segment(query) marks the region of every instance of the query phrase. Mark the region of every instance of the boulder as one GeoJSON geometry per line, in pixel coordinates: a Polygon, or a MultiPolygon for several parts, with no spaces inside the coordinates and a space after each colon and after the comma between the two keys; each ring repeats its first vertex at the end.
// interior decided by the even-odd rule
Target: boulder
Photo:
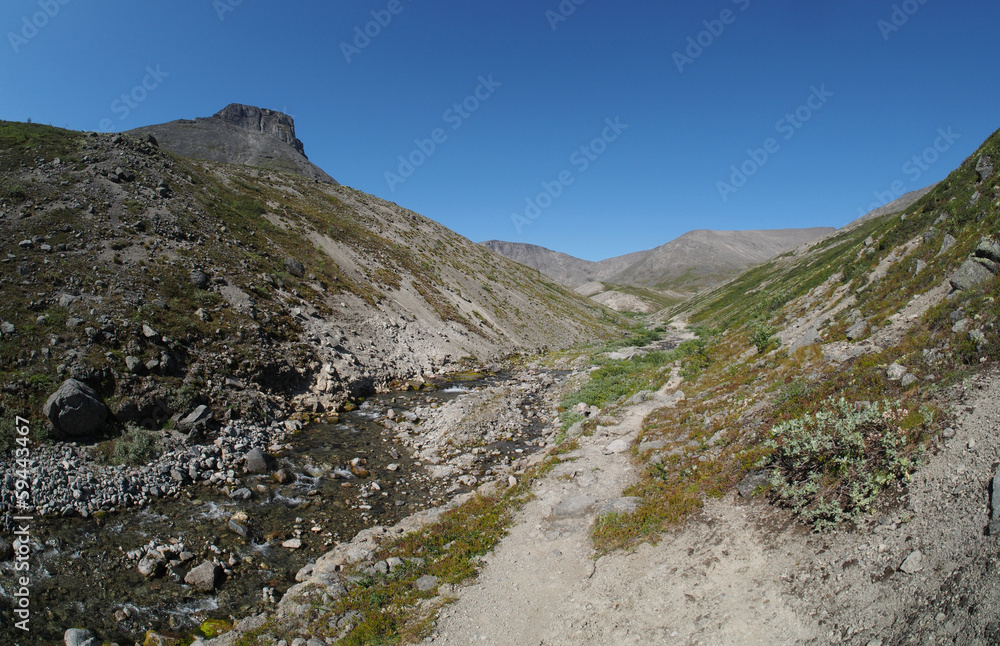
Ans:
{"type": "Polygon", "coordinates": [[[208,593],[214,591],[218,582],[220,570],[219,566],[209,561],[206,561],[201,564],[191,569],[184,578],[184,582],[194,587],[199,591],[208,593]]]}
{"type": "Polygon", "coordinates": [[[426,575],[417,579],[414,584],[419,591],[424,592],[428,592],[434,590],[438,584],[438,578],[430,575],[426,575]]]}
{"type": "Polygon", "coordinates": [[[100,643],[89,630],[75,628],[67,630],[64,634],[64,642],[65,646],[100,646],[100,643]]]}
{"type": "Polygon", "coordinates": [[[209,285],[209,278],[207,274],[201,270],[195,269],[190,272],[189,277],[192,284],[199,289],[206,289],[209,285]]]}
{"type": "Polygon", "coordinates": [[[738,493],[742,498],[747,499],[751,498],[758,489],[769,486],[771,475],[766,469],[752,472],[745,476],[737,486],[738,493]]]}
{"type": "Polygon", "coordinates": [[[868,323],[864,320],[860,320],[847,330],[846,335],[849,340],[854,341],[864,336],[868,329],[868,323]]]}
{"type": "Polygon", "coordinates": [[[245,466],[244,471],[248,474],[266,474],[269,470],[269,461],[267,456],[260,448],[252,448],[245,456],[245,466]]]}
{"type": "Polygon", "coordinates": [[[186,433],[200,426],[205,426],[211,420],[213,415],[211,409],[205,405],[199,405],[189,414],[177,422],[177,427],[179,431],[186,433]]]}
{"type": "Polygon", "coordinates": [[[91,435],[105,424],[108,413],[107,407],[100,400],[94,390],[80,381],[71,378],[65,381],[47,400],[43,408],[43,412],[53,425],[57,437],[79,437],[91,435]]]}
{"type": "Polygon", "coordinates": [[[981,240],[974,253],[975,257],[986,259],[996,263],[1000,263],[1000,243],[991,238],[985,238],[981,240]]]}
{"type": "Polygon", "coordinates": [[[969,290],[992,278],[993,272],[984,265],[975,259],[967,259],[952,276],[950,280],[950,284],[954,290],[959,291],[969,290]]]}
{"type": "Polygon", "coordinates": [[[980,182],[992,176],[994,172],[994,168],[992,158],[987,155],[982,155],[979,159],[976,166],[976,171],[980,182]]]}
{"type": "Polygon", "coordinates": [[[943,239],[941,248],[937,255],[939,256],[944,254],[953,248],[957,241],[954,237],[949,234],[946,234],[943,239]]]}
{"type": "Polygon", "coordinates": [[[287,258],[284,263],[286,271],[293,276],[301,278],[305,272],[305,267],[298,259],[292,258],[287,258]]]}
{"type": "Polygon", "coordinates": [[[903,366],[896,363],[892,363],[888,368],[887,373],[888,379],[894,381],[898,381],[902,379],[907,373],[907,369],[903,366]]]}

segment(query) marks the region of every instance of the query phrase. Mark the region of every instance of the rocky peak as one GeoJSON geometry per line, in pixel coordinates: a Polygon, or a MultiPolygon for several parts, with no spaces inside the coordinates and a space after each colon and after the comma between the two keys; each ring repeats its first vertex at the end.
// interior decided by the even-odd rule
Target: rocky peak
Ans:
{"type": "Polygon", "coordinates": [[[274,137],[292,146],[301,154],[305,155],[303,143],[296,137],[293,118],[282,112],[234,103],[229,105],[213,116],[235,126],[274,137]]]}

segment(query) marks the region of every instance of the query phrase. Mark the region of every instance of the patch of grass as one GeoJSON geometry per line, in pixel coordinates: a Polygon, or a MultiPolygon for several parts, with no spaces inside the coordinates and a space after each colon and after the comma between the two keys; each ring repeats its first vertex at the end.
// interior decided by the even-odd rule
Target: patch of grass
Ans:
{"type": "Polygon", "coordinates": [[[111,457],[115,463],[133,466],[139,466],[147,463],[156,456],[159,450],[158,436],[155,432],[147,430],[133,424],[128,424],[124,434],[113,442],[111,457]]]}

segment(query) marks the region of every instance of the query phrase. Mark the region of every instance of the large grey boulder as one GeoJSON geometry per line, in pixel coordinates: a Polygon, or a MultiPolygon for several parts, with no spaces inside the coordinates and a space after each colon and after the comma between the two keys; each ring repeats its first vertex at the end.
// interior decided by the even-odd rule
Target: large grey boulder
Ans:
{"type": "Polygon", "coordinates": [[[177,427],[179,431],[186,433],[198,427],[207,425],[213,416],[211,409],[205,405],[199,405],[189,414],[177,422],[177,427]]]}
{"type": "Polygon", "coordinates": [[[67,379],[48,399],[43,408],[43,412],[53,425],[57,437],[79,437],[91,435],[103,426],[107,418],[108,410],[104,403],[100,401],[95,391],[85,384],[75,379],[67,379]]]}
{"type": "Polygon", "coordinates": [[[950,282],[953,289],[959,291],[969,290],[979,285],[988,280],[993,276],[993,272],[983,264],[974,258],[966,260],[952,276],[950,282]]]}
{"type": "Polygon", "coordinates": [[[250,474],[266,474],[269,470],[269,460],[262,450],[258,448],[252,448],[245,456],[245,473],[250,474]]]}
{"type": "Polygon", "coordinates": [[[201,592],[212,592],[216,587],[221,568],[217,565],[209,561],[205,561],[188,572],[184,579],[185,583],[191,585],[201,592]]]}
{"type": "Polygon", "coordinates": [[[974,253],[975,257],[986,259],[995,263],[1000,263],[1000,242],[997,241],[991,238],[985,238],[981,240],[974,253]]]}
{"type": "Polygon", "coordinates": [[[976,166],[976,171],[980,181],[987,179],[994,174],[994,166],[991,157],[987,155],[982,155],[979,159],[976,166]]]}

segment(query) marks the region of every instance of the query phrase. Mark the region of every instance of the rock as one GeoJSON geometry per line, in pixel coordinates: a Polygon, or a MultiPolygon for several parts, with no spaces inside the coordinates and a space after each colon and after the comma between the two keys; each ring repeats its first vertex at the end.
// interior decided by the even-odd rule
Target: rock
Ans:
{"type": "Polygon", "coordinates": [[[975,257],[986,259],[996,263],[1000,263],[1000,243],[993,239],[989,238],[981,240],[974,253],[975,257]]]}
{"type": "Polygon", "coordinates": [[[737,486],[738,493],[742,498],[747,499],[751,498],[760,488],[766,487],[770,484],[771,473],[767,470],[759,470],[747,474],[740,482],[737,486]]]}
{"type": "MultiPolygon", "coordinates": [[[[228,528],[234,533],[243,538],[246,538],[248,534],[248,528],[242,523],[238,522],[234,519],[230,519],[228,523],[228,528]]],[[[249,494],[249,490],[245,490],[249,494]]],[[[232,495],[229,497],[233,497],[232,495]]]]}
{"type": "Polygon", "coordinates": [[[604,448],[605,453],[610,454],[618,454],[626,452],[630,446],[630,442],[623,437],[612,442],[604,448]]]}
{"type": "Polygon", "coordinates": [[[953,275],[950,279],[950,283],[953,289],[957,291],[962,291],[971,289],[977,286],[993,277],[993,272],[983,264],[974,259],[970,259],[965,261],[953,275]]]}
{"type": "Polygon", "coordinates": [[[901,386],[904,388],[908,388],[913,385],[917,383],[919,380],[915,375],[908,373],[901,378],[901,386]]]}
{"type": "Polygon", "coordinates": [[[67,630],[64,634],[64,642],[65,646],[100,646],[100,643],[89,630],[75,628],[67,630]]]}
{"type": "Polygon", "coordinates": [[[138,374],[144,371],[144,365],[141,359],[137,357],[131,355],[126,357],[125,361],[127,369],[134,374],[138,374]]]}
{"type": "Polygon", "coordinates": [[[268,457],[260,448],[252,448],[245,456],[245,463],[244,472],[250,474],[265,474],[270,470],[268,457]]]}
{"type": "Polygon", "coordinates": [[[981,155],[976,166],[976,171],[980,182],[985,180],[992,176],[994,172],[994,168],[992,158],[987,155],[981,155]]]}
{"type": "Polygon", "coordinates": [[[963,318],[953,324],[952,328],[952,333],[956,334],[960,334],[964,333],[968,331],[971,325],[971,321],[967,318],[963,318]]]}
{"type": "Polygon", "coordinates": [[[302,543],[301,539],[297,538],[293,538],[282,542],[282,547],[289,549],[298,549],[302,547],[302,543]]]}
{"type": "Polygon", "coordinates": [[[988,535],[993,536],[1000,534],[1000,470],[998,470],[992,479],[991,488],[991,511],[990,522],[987,531],[988,535]]]}
{"type": "Polygon", "coordinates": [[[212,316],[202,308],[200,308],[194,312],[194,315],[198,317],[202,322],[212,322],[212,316]]]}
{"type": "Polygon", "coordinates": [[[654,395],[653,391],[647,390],[642,390],[637,393],[627,400],[627,404],[633,405],[640,404],[653,399],[654,395]]]}
{"type": "Polygon", "coordinates": [[[16,330],[15,326],[9,322],[3,322],[0,326],[0,333],[6,336],[13,335],[16,330]]]}
{"type": "Polygon", "coordinates": [[[208,593],[214,591],[216,587],[221,568],[217,565],[209,561],[205,561],[188,572],[184,579],[184,582],[194,587],[199,591],[208,593]]]}
{"type": "Polygon", "coordinates": [[[150,339],[158,340],[159,335],[152,327],[147,324],[142,324],[142,334],[145,338],[150,339]]]}
{"type": "Polygon", "coordinates": [[[427,592],[434,590],[438,584],[438,578],[430,575],[426,575],[417,579],[414,584],[418,591],[427,592]]]}
{"type": "Polygon", "coordinates": [[[158,553],[147,553],[139,562],[137,568],[140,574],[148,578],[156,578],[163,575],[165,570],[165,564],[162,556],[158,553]]]}
{"type": "Polygon", "coordinates": [[[860,320],[847,330],[846,335],[849,340],[854,341],[864,336],[868,329],[868,322],[864,320],[860,320]]]}
{"type": "Polygon", "coordinates": [[[949,234],[946,234],[943,239],[941,248],[937,255],[942,255],[948,252],[952,248],[953,248],[957,241],[954,237],[949,234]]]}
{"type": "Polygon", "coordinates": [[[249,488],[244,487],[235,490],[229,494],[229,498],[234,500],[238,500],[247,501],[251,499],[253,495],[249,488]]]}
{"type": "Polygon", "coordinates": [[[585,494],[579,494],[570,497],[559,503],[552,511],[552,516],[556,518],[578,518],[586,515],[593,509],[597,502],[595,498],[585,494]]]}
{"type": "Polygon", "coordinates": [[[298,259],[292,258],[287,258],[284,262],[284,267],[289,274],[299,278],[303,277],[305,271],[305,267],[298,259]]]}
{"type": "Polygon", "coordinates": [[[195,269],[190,272],[189,279],[194,286],[199,289],[206,289],[209,285],[209,278],[207,274],[201,270],[195,269]]]}
{"type": "Polygon", "coordinates": [[[907,574],[913,574],[922,570],[923,568],[923,555],[920,550],[914,550],[903,562],[898,569],[907,574]]]}
{"type": "Polygon", "coordinates": [[[34,247],[34,243],[31,239],[26,239],[19,242],[19,247],[26,250],[34,247]]]}
{"type": "Polygon", "coordinates": [[[181,639],[175,637],[169,636],[152,631],[148,631],[145,636],[142,646],[179,646],[183,643],[181,639]]]}
{"type": "Polygon", "coordinates": [[[199,405],[189,414],[182,419],[178,421],[177,426],[181,432],[187,433],[200,426],[205,426],[212,419],[213,414],[210,408],[205,405],[199,405]]]}
{"type": "Polygon", "coordinates": [[[625,347],[607,354],[607,357],[612,360],[627,360],[642,354],[638,348],[634,347],[625,347]]]}
{"type": "Polygon", "coordinates": [[[286,469],[280,469],[274,473],[274,479],[280,484],[288,484],[294,482],[296,478],[295,474],[291,472],[286,469]]]}
{"type": "Polygon", "coordinates": [[[70,317],[65,324],[66,329],[72,329],[80,326],[84,324],[85,320],[77,317],[70,317]]]}
{"type": "Polygon", "coordinates": [[[887,374],[889,380],[894,381],[898,381],[902,379],[907,373],[907,369],[904,367],[896,363],[893,363],[888,367],[887,374]]]}
{"type": "Polygon", "coordinates": [[[107,407],[98,398],[96,392],[84,383],[71,378],[65,381],[48,399],[43,407],[43,411],[54,427],[57,437],[79,437],[91,435],[104,425],[108,412],[107,407]]]}
{"type": "Polygon", "coordinates": [[[918,259],[915,265],[914,271],[915,275],[920,273],[927,267],[927,263],[924,260],[918,259]]]}
{"type": "Polygon", "coordinates": [[[667,444],[664,440],[643,441],[639,446],[637,451],[641,454],[650,451],[656,451],[664,449],[667,444]]]}

